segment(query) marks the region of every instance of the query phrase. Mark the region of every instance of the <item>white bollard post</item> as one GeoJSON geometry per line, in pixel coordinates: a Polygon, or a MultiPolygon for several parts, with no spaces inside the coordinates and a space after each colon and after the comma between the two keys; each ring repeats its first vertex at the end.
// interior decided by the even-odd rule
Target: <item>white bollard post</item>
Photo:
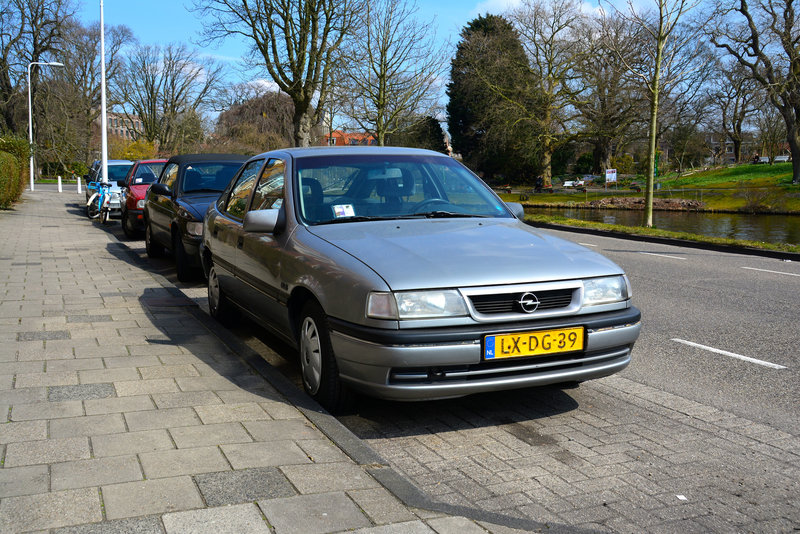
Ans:
{"type": "Polygon", "coordinates": [[[57,181],[58,187],[58,191],[59,193],[63,192],[62,185],[62,177],[59,175],[58,174],[57,181]]]}
{"type": "Polygon", "coordinates": [[[79,194],[79,196],[82,192],[81,183],[81,177],[77,177],[77,194],[79,194]]]}

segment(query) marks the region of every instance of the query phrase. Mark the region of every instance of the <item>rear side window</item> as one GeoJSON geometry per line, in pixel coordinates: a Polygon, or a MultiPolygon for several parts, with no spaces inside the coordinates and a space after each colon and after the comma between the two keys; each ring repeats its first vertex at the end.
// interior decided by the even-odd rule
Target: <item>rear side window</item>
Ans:
{"type": "Polygon", "coordinates": [[[167,165],[162,174],[160,182],[165,185],[172,189],[173,189],[177,178],[178,170],[178,164],[172,163],[167,165]]]}
{"type": "Polygon", "coordinates": [[[247,208],[247,201],[252,190],[255,185],[259,170],[264,160],[254,160],[245,165],[235,183],[227,200],[224,211],[229,216],[239,220],[243,219],[247,208]]]}

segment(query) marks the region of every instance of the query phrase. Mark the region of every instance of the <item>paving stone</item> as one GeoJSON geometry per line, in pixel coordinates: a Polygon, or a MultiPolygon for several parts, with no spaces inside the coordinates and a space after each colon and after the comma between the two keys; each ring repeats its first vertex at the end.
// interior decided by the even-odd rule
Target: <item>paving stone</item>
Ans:
{"type": "Polygon", "coordinates": [[[202,425],[182,427],[168,429],[178,448],[185,448],[237,443],[251,443],[252,439],[240,423],[225,423],[221,424],[202,425]]]}
{"type": "Polygon", "coordinates": [[[139,463],[135,456],[116,456],[112,457],[59,463],[51,465],[51,480],[52,490],[72,489],[135,481],[143,478],[139,463]]]}
{"type": "Polygon", "coordinates": [[[87,488],[26,496],[12,497],[6,498],[0,501],[0,532],[15,532],[47,529],[79,524],[97,522],[103,519],[99,495],[96,488],[87,488]]]}
{"type": "Polygon", "coordinates": [[[50,478],[48,466],[44,465],[36,465],[20,467],[7,467],[0,470],[0,499],[8,497],[46,493],[50,490],[50,478]]]}
{"type": "Polygon", "coordinates": [[[78,437],[74,438],[65,438],[12,443],[7,446],[5,458],[5,467],[14,467],[27,465],[44,464],[89,458],[91,454],[87,438],[78,437]]]}
{"type": "MultiPolygon", "coordinates": [[[[323,491],[343,491],[361,489],[367,489],[379,487],[378,483],[360,467],[354,464],[341,462],[337,463],[297,465],[281,465],[280,469],[295,486],[301,494],[316,493],[323,491]]],[[[277,442],[269,445],[277,446],[277,442]]]]}
{"type": "MultiPolygon", "coordinates": [[[[437,533],[420,520],[391,524],[354,530],[350,531],[356,534],[435,534],[437,533]]],[[[485,532],[482,528],[480,533],[485,534],[485,532]]],[[[525,534],[521,532],[518,534],[525,534]]]]}
{"type": "Polygon", "coordinates": [[[162,517],[167,534],[181,534],[189,532],[195,534],[224,534],[259,533],[270,534],[271,530],[264,520],[258,507],[254,504],[243,504],[239,505],[166,514],[162,517]]]}
{"type": "Polygon", "coordinates": [[[427,521],[428,525],[432,527],[437,534],[484,534],[485,530],[473,522],[463,517],[442,517],[433,519],[427,521]]]}
{"type": "Polygon", "coordinates": [[[12,422],[0,424],[0,444],[29,441],[43,440],[47,438],[47,421],[40,420],[36,421],[12,422]]]}
{"type": "Polygon", "coordinates": [[[29,374],[42,374],[44,367],[44,361],[9,361],[0,363],[0,375],[29,374]]]}
{"type": "Polygon", "coordinates": [[[344,493],[337,492],[312,495],[306,495],[268,500],[261,500],[257,502],[270,524],[274,526],[277,532],[284,534],[320,534],[370,526],[370,522],[344,493]]]}
{"type": "Polygon", "coordinates": [[[164,393],[154,394],[151,396],[159,409],[196,406],[216,404],[221,404],[222,402],[218,396],[212,391],[192,391],[188,392],[164,393]]]}
{"type": "Polygon", "coordinates": [[[160,517],[156,516],[150,516],[108,521],[71,527],[66,527],[54,530],[51,534],[165,534],[160,517]]]}
{"type": "Polygon", "coordinates": [[[102,346],[94,346],[90,345],[75,347],[74,351],[76,358],[105,358],[129,356],[128,350],[125,346],[118,342],[113,344],[107,343],[102,344],[102,346]]]}
{"type": "Polygon", "coordinates": [[[232,390],[237,390],[241,387],[233,381],[225,377],[214,376],[208,377],[177,377],[176,381],[181,391],[209,391],[232,390]]]}
{"type": "Polygon", "coordinates": [[[230,470],[230,466],[220,451],[218,447],[209,446],[192,448],[141,453],[139,455],[145,475],[149,479],[172,477],[183,475],[191,475],[212,472],[230,470]]]}
{"type": "Polygon", "coordinates": [[[73,359],[50,361],[47,362],[47,371],[75,371],[96,369],[100,369],[104,368],[103,360],[100,358],[83,358],[79,359],[73,359]]]}
{"type": "Polygon", "coordinates": [[[380,488],[348,491],[348,494],[355,502],[374,523],[378,525],[416,520],[416,518],[397,498],[382,487],[380,488]]]}
{"type": "Polygon", "coordinates": [[[39,331],[19,332],[17,336],[17,341],[51,340],[56,340],[69,339],[69,331],[65,330],[54,330],[50,331],[39,331]]]}
{"type": "Polygon", "coordinates": [[[341,462],[349,461],[349,458],[335,445],[327,439],[319,439],[315,440],[304,440],[296,441],[297,444],[314,463],[341,462]]]}
{"type": "Polygon", "coordinates": [[[146,395],[141,396],[121,397],[115,397],[104,399],[96,399],[84,401],[85,409],[87,415],[92,415],[127,412],[132,412],[144,410],[149,411],[154,410],[154,405],[150,397],[146,395]]]}
{"type": "MultiPolygon", "coordinates": [[[[35,388],[14,389],[5,391],[0,388],[0,403],[13,405],[18,404],[28,404],[32,403],[43,402],[47,400],[47,389],[43,387],[37,387],[35,388]]],[[[0,377],[0,382],[1,382],[3,377],[0,377]]]]}
{"type": "Polygon", "coordinates": [[[120,397],[147,394],[155,394],[179,391],[177,385],[173,379],[168,378],[166,379],[152,379],[123,381],[113,383],[117,393],[120,397]]]}
{"type": "Polygon", "coordinates": [[[21,388],[48,386],[55,386],[77,384],[78,380],[77,373],[73,371],[63,371],[59,372],[33,373],[21,373],[16,376],[15,386],[21,388]]]}
{"type": "Polygon", "coordinates": [[[134,380],[140,380],[140,376],[136,368],[116,368],[114,369],[103,369],[78,371],[79,379],[82,384],[99,383],[107,383],[134,380]]]}
{"type": "Polygon", "coordinates": [[[167,378],[186,377],[195,377],[199,376],[197,369],[192,365],[185,364],[183,365],[162,365],[147,367],[143,367],[139,368],[142,378],[147,379],[167,378]]]}
{"type": "Polygon", "coordinates": [[[81,401],[64,401],[62,402],[44,402],[25,404],[18,404],[13,406],[11,414],[11,421],[17,421],[50,419],[74,417],[83,415],[83,405],[81,401]]]}
{"type": "Polygon", "coordinates": [[[120,414],[110,414],[106,415],[98,415],[64,419],[52,420],[50,423],[50,438],[60,438],[84,436],[94,436],[106,434],[122,433],[126,432],[124,417],[120,414]]]}
{"type": "Polygon", "coordinates": [[[209,506],[219,506],[251,502],[261,499],[271,499],[296,495],[296,492],[284,475],[277,468],[271,467],[210,473],[197,475],[194,478],[202,494],[209,506]]]}
{"type": "Polygon", "coordinates": [[[175,447],[167,431],[163,429],[94,436],[90,439],[95,457],[104,457],[134,454],[154,451],[174,449],[175,447]]]}
{"type": "Polygon", "coordinates": [[[124,414],[130,431],[198,425],[202,423],[192,408],[169,408],[169,409],[132,412],[124,414]]]}
{"type": "Polygon", "coordinates": [[[143,367],[159,365],[161,363],[156,356],[122,356],[120,357],[108,357],[101,359],[104,361],[107,368],[143,367]]]}
{"type": "Polygon", "coordinates": [[[234,469],[241,469],[257,467],[280,466],[307,463],[311,461],[303,451],[293,441],[278,441],[267,443],[226,444],[219,446],[222,450],[234,469]]]}
{"type": "Polygon", "coordinates": [[[61,386],[53,386],[48,389],[48,400],[52,402],[72,400],[85,400],[106,398],[115,396],[115,391],[113,385],[109,383],[99,383],[95,384],[85,384],[61,386]]]}
{"type": "Polygon", "coordinates": [[[322,433],[305,420],[270,420],[268,421],[248,421],[243,423],[248,432],[252,435],[254,440],[259,441],[288,440],[309,440],[320,439],[324,437],[322,433]]]}
{"type": "Polygon", "coordinates": [[[149,480],[111,485],[101,487],[107,519],[116,519],[171,512],[204,507],[204,503],[191,477],[181,476],[182,477],[149,480]]]}
{"type": "Polygon", "coordinates": [[[271,418],[257,403],[243,403],[241,404],[225,404],[198,406],[194,408],[204,424],[209,424],[242,421],[251,421],[269,419],[271,418]]]}

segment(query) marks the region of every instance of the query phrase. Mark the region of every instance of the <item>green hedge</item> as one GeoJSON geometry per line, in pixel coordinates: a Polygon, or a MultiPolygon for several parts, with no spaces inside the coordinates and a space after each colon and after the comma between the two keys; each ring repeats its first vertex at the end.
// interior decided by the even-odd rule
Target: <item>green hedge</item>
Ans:
{"type": "Polygon", "coordinates": [[[0,151],[0,208],[4,209],[9,207],[18,200],[24,187],[20,172],[20,166],[17,158],[13,155],[7,152],[0,151]]]}

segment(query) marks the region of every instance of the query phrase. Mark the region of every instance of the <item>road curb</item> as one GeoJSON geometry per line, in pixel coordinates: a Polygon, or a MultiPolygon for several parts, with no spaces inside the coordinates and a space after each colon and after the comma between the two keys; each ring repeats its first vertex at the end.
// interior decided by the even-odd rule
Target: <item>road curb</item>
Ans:
{"type": "Polygon", "coordinates": [[[763,257],[800,262],[800,253],[777,251],[738,246],[707,243],[664,237],[638,235],[615,231],[590,228],[584,228],[552,223],[524,221],[528,225],[535,227],[577,233],[610,237],[634,241],[655,243],[696,249],[763,257]]]}

